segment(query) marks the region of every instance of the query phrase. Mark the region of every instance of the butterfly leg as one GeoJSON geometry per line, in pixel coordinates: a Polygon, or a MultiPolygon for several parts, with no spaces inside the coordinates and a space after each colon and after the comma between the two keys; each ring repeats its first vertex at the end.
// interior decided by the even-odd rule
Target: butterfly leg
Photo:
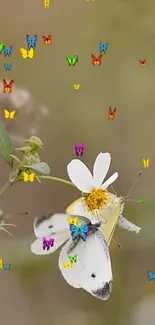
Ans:
{"type": "Polygon", "coordinates": [[[141,228],[132,223],[126,219],[121,215],[120,215],[118,219],[118,222],[117,223],[119,227],[128,231],[139,233],[139,232],[141,229],[141,228]]]}

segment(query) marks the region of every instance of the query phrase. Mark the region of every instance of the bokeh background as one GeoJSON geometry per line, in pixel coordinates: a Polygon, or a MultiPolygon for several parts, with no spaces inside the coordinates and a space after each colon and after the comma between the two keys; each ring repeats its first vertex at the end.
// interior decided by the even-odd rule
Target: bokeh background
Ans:
{"type": "MultiPolygon", "coordinates": [[[[70,324],[93,325],[154,325],[155,313],[155,284],[153,280],[148,282],[147,271],[155,272],[154,252],[155,248],[155,225],[154,174],[155,155],[154,151],[155,123],[155,93],[154,89],[155,79],[155,1],[148,0],[146,5],[140,1],[121,1],[111,0],[107,2],[100,0],[89,1],[81,0],[51,1],[50,9],[44,9],[43,0],[32,1],[9,0],[1,3],[1,18],[0,22],[1,36],[0,41],[13,48],[11,59],[0,56],[0,71],[2,79],[15,80],[12,94],[4,95],[0,89],[0,109],[1,119],[5,124],[17,146],[32,134],[39,136],[45,145],[40,158],[51,166],[51,175],[67,178],[66,165],[71,159],[76,158],[73,143],[85,143],[83,161],[91,168],[98,153],[106,151],[111,153],[112,157],[111,173],[118,171],[120,176],[114,185],[117,193],[126,195],[141,169],[144,172],[130,197],[137,200],[143,195],[145,202],[141,204],[128,202],[125,206],[124,216],[142,227],[142,231],[137,235],[117,229],[114,238],[122,245],[121,249],[112,243],[110,249],[114,278],[113,293],[108,301],[100,301],[82,290],[77,290],[66,284],[58,269],[58,252],[52,255],[41,257],[33,255],[30,250],[30,245],[35,238],[33,232],[33,216],[64,211],[69,203],[78,197],[78,191],[71,187],[50,181],[28,184],[21,183],[9,190],[1,201],[0,209],[6,214],[10,214],[9,222],[16,224],[18,228],[6,228],[14,234],[13,238],[0,231],[0,255],[5,263],[11,263],[11,271],[0,270],[0,323],[7,325],[65,325],[70,324]],[[35,58],[23,60],[19,51],[20,46],[26,48],[26,34],[38,35],[35,58]],[[99,41],[109,42],[109,47],[100,67],[94,67],[91,63],[91,54],[99,56],[99,41]],[[3,117],[3,108],[17,109],[16,119],[8,123],[3,117]],[[79,63],[74,67],[69,67],[65,58],[66,55],[72,56],[79,54],[79,63]],[[51,33],[53,40],[52,46],[43,46],[42,35],[47,36],[51,33]],[[108,107],[117,108],[114,121],[108,120],[108,107]],[[143,169],[142,158],[150,158],[150,167],[143,169]],[[12,62],[12,70],[5,72],[3,64],[12,62]],[[142,68],[138,62],[147,59],[147,66],[142,68]],[[76,92],[72,86],[76,83],[80,83],[80,90],[76,92]],[[30,215],[24,215],[27,210],[30,215]]],[[[8,178],[9,169],[1,160],[0,171],[0,186],[4,185],[8,178]]]]}

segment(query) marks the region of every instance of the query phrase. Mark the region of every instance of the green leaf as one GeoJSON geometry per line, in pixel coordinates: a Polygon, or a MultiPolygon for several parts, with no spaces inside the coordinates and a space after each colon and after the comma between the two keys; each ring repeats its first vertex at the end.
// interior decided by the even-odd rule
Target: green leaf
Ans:
{"type": "Polygon", "coordinates": [[[36,163],[32,165],[22,165],[18,168],[20,168],[20,170],[24,170],[29,169],[34,170],[34,171],[45,175],[49,175],[50,173],[50,168],[47,163],[43,162],[38,162],[40,163],[36,163]]]}
{"type": "Polygon", "coordinates": [[[0,123],[0,156],[2,156],[5,161],[11,166],[12,164],[12,158],[9,156],[14,153],[14,149],[12,141],[9,134],[3,124],[0,123]]]}
{"type": "Polygon", "coordinates": [[[18,157],[12,154],[10,156],[11,158],[19,163],[21,162],[18,157]]]}

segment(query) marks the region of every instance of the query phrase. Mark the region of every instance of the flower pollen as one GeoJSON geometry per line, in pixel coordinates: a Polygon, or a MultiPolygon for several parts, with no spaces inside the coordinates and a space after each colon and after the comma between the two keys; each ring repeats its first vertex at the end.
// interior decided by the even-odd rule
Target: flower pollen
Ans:
{"type": "Polygon", "coordinates": [[[90,194],[86,195],[85,196],[85,203],[87,207],[87,210],[90,212],[94,211],[92,210],[97,210],[101,208],[102,208],[103,205],[106,204],[106,197],[105,193],[108,192],[104,190],[101,188],[97,188],[99,189],[94,189],[90,194]]]}

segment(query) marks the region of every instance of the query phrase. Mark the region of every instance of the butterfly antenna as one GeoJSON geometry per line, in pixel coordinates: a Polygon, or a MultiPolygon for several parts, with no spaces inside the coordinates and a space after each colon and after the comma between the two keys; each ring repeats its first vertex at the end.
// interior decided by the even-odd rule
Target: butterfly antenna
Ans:
{"type": "Polygon", "coordinates": [[[117,194],[112,184],[111,186],[112,190],[117,197],[117,194]]]}
{"type": "Polygon", "coordinates": [[[2,230],[7,233],[11,236],[13,236],[10,232],[5,229],[6,228],[1,227],[2,230]]]}
{"type": "Polygon", "coordinates": [[[129,196],[133,190],[138,181],[140,176],[142,175],[142,170],[138,175],[136,179],[128,193],[124,198],[125,201],[129,196]]]}

